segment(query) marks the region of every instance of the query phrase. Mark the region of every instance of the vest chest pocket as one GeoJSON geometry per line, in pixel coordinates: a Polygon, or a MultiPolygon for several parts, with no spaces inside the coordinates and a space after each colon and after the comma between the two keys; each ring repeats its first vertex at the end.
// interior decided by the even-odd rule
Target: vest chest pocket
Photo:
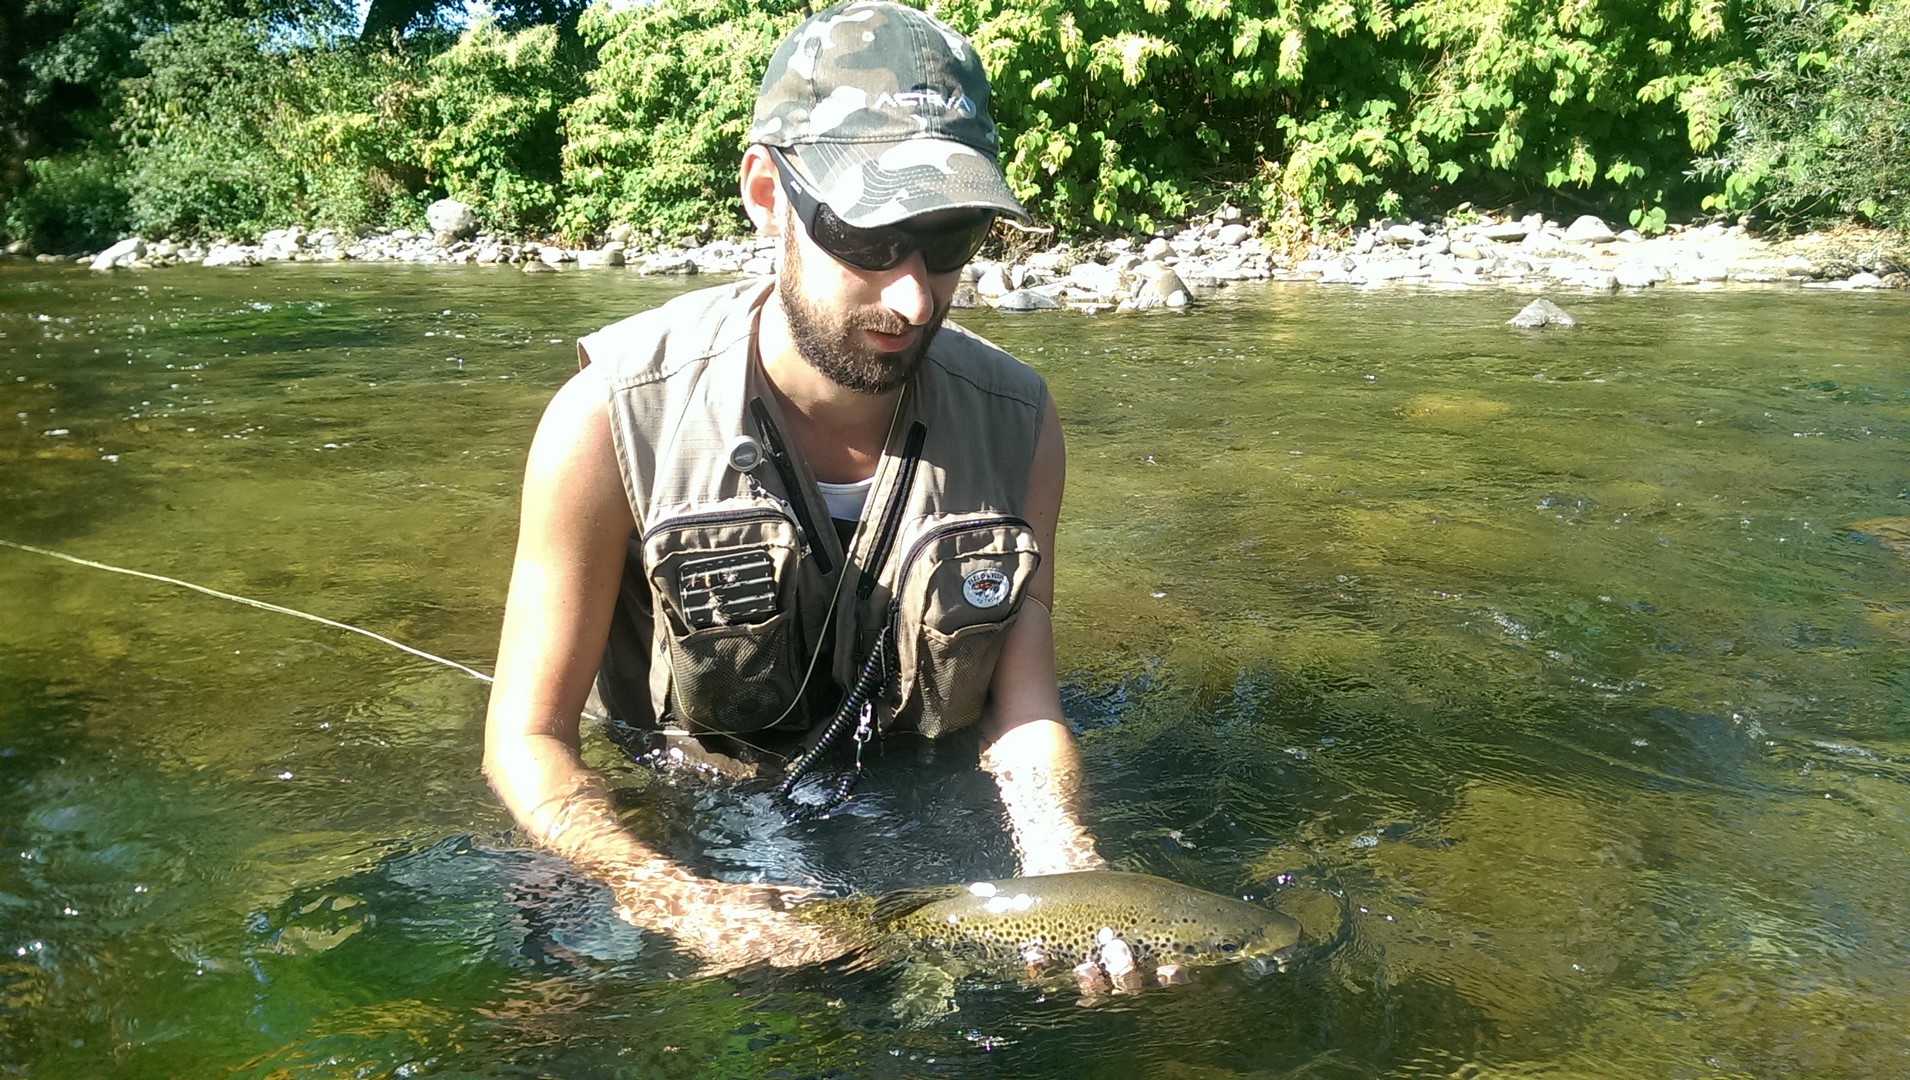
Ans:
{"type": "Polygon", "coordinates": [[[795,597],[796,566],[801,552],[795,527],[782,507],[754,500],[733,500],[705,509],[664,519],[645,534],[643,549],[645,571],[657,601],[658,630],[666,643],[671,680],[670,711],[694,728],[731,732],[753,731],[775,723],[795,698],[800,670],[795,597]]]}
{"type": "Polygon", "coordinates": [[[917,530],[898,573],[896,634],[899,704],[898,719],[931,737],[964,728],[980,718],[1007,627],[1015,622],[1026,589],[1039,564],[1040,555],[1031,528],[1019,518],[994,514],[933,515],[917,530]]]}

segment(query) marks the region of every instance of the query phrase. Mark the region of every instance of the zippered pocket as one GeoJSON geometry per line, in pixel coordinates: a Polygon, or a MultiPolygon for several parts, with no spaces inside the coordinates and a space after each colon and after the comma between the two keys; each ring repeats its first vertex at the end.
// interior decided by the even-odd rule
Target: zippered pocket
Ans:
{"type": "Polygon", "coordinates": [[[781,504],[761,498],[742,498],[667,518],[646,531],[643,542],[644,569],[658,604],[658,630],[668,649],[670,712],[688,726],[712,731],[747,732],[769,726],[783,715],[797,693],[801,649],[795,615],[795,585],[802,544],[796,524],[781,504]]]}
{"type": "Polygon", "coordinates": [[[895,595],[899,722],[932,737],[968,727],[981,716],[1006,630],[1015,622],[1024,595],[1039,565],[1040,553],[1031,527],[1021,518],[997,513],[928,516],[914,530],[899,570],[895,595]]]}

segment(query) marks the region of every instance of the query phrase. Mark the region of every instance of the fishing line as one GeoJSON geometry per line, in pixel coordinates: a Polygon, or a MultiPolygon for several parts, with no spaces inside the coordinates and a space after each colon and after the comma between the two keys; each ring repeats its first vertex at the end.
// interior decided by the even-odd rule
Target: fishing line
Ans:
{"type": "MultiPolygon", "coordinates": [[[[113,565],[0,538],[0,546],[36,554],[81,566],[149,580],[194,591],[217,598],[271,612],[290,616],[363,636],[411,655],[457,670],[487,684],[494,682],[494,677],[463,664],[422,650],[373,631],[314,614],[167,576],[113,565]]],[[[765,749],[737,736],[731,736],[737,743],[759,750],[765,749]]],[[[690,734],[676,729],[664,729],[663,734],[690,734]]]]}
{"type": "Polygon", "coordinates": [[[0,546],[36,554],[81,566],[149,580],[187,589],[217,598],[267,611],[295,617],[366,637],[411,655],[455,669],[488,684],[493,681],[493,677],[463,664],[425,651],[363,628],[295,609],[215,589],[179,579],[81,558],[51,550],[1,539],[0,546]]]}

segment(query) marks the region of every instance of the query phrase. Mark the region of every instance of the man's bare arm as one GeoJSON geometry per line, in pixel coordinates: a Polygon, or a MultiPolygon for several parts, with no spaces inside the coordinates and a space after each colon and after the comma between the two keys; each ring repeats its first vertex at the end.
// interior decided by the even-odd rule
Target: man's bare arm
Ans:
{"type": "Polygon", "coordinates": [[[809,963],[840,951],[807,926],[780,913],[783,890],[699,879],[635,838],[619,823],[602,777],[584,764],[580,751],[580,719],[606,643],[633,521],[614,454],[603,383],[597,372],[585,368],[551,401],[533,441],[526,470],[519,536],[486,725],[484,773],[517,822],[538,843],[566,857],[614,890],[626,920],[669,933],[720,968],[758,961],[787,964],[809,963]]]}
{"type": "Polygon", "coordinates": [[[581,761],[579,722],[607,638],[628,538],[635,528],[614,461],[601,379],[588,369],[572,378],[548,406],[530,450],[523,490],[519,534],[486,727],[484,771],[508,809],[532,838],[586,867],[629,864],[651,856],[619,826],[601,795],[602,781],[581,761]]]}
{"type": "Polygon", "coordinates": [[[1058,690],[1051,618],[1054,543],[1065,479],[1065,455],[1058,416],[1050,402],[1037,446],[1024,515],[1035,533],[1044,557],[1014,626],[1010,629],[991,684],[991,705],[981,766],[998,782],[1023,874],[1044,874],[1106,867],[1079,816],[1080,768],[1072,737],[1064,722],[1058,690]]]}

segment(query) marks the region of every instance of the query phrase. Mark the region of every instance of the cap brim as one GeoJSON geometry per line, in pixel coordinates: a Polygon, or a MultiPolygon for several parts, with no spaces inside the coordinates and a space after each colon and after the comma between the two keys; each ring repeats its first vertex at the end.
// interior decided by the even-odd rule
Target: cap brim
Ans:
{"type": "Polygon", "coordinates": [[[993,157],[962,143],[934,138],[917,138],[895,143],[858,143],[820,142],[790,146],[817,196],[848,224],[863,227],[887,225],[921,214],[952,209],[987,209],[1029,223],[1033,219],[1010,191],[993,157]]]}

